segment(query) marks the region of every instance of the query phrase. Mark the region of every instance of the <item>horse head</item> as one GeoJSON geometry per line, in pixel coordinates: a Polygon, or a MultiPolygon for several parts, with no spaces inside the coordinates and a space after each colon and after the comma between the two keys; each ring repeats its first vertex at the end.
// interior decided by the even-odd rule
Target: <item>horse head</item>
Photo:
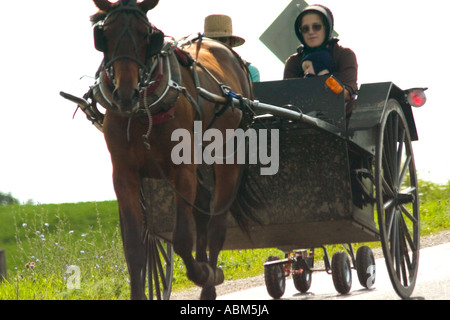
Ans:
{"type": "Polygon", "coordinates": [[[113,3],[107,0],[93,0],[99,11],[91,17],[91,21],[95,23],[94,32],[95,48],[104,53],[104,61],[105,73],[111,88],[110,102],[113,110],[124,115],[131,115],[137,110],[140,94],[139,85],[140,79],[148,70],[153,56],[161,50],[164,40],[164,34],[152,26],[147,18],[146,13],[157,5],[160,0],[145,0],[141,2],[134,0],[123,0],[113,3]]]}

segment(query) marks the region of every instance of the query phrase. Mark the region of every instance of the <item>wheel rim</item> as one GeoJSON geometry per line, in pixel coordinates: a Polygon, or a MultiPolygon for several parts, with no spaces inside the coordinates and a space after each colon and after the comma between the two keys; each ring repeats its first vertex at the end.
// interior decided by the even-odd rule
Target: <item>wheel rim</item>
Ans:
{"type": "Polygon", "coordinates": [[[173,246],[165,241],[150,235],[148,237],[148,284],[149,300],[169,300],[171,293],[173,274],[173,246]]]}
{"type": "Polygon", "coordinates": [[[350,285],[352,280],[351,277],[351,271],[350,267],[348,263],[345,263],[344,266],[344,270],[345,280],[348,286],[349,285],[350,285]]]}
{"type": "Polygon", "coordinates": [[[395,290],[403,298],[409,297],[414,289],[418,266],[420,229],[418,189],[414,159],[407,123],[400,107],[396,101],[390,100],[383,116],[380,128],[376,159],[376,192],[378,221],[382,245],[388,272],[395,290]]]}

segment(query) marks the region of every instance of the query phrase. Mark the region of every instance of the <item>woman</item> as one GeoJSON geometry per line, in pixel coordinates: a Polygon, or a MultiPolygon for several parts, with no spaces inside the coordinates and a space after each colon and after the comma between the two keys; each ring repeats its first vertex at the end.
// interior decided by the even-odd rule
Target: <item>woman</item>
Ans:
{"type": "Polygon", "coordinates": [[[338,45],[338,39],[332,37],[332,33],[334,26],[334,21],[333,16],[330,10],[324,6],[320,5],[311,5],[304,9],[297,18],[295,22],[295,32],[302,45],[297,49],[297,53],[293,54],[286,60],[284,72],[284,78],[296,78],[305,76],[302,66],[303,58],[316,52],[325,50],[329,51],[333,58],[333,71],[337,78],[343,83],[345,91],[345,102],[350,101],[357,93],[358,88],[357,83],[357,74],[358,68],[356,56],[352,50],[338,45]]]}

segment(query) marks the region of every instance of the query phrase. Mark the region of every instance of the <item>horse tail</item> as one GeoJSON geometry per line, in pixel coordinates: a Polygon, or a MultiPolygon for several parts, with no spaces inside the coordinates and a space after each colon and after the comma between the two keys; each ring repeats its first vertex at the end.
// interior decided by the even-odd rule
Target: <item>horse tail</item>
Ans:
{"type": "Polygon", "coordinates": [[[250,237],[250,220],[260,225],[263,223],[258,214],[258,210],[263,209],[265,205],[263,194],[254,178],[251,174],[247,165],[243,165],[241,168],[241,176],[235,200],[231,206],[230,211],[233,217],[240,228],[244,232],[250,237]]]}

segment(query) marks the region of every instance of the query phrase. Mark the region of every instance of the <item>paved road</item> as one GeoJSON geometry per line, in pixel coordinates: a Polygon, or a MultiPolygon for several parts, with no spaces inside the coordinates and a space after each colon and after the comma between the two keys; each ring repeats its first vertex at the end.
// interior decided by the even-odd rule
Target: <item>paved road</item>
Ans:
{"type": "MultiPolygon", "coordinates": [[[[396,294],[391,284],[383,258],[376,260],[376,281],[374,287],[369,290],[362,287],[359,283],[355,269],[352,274],[353,282],[352,289],[348,295],[341,295],[336,292],[334,288],[331,276],[323,272],[319,272],[313,273],[312,284],[308,293],[304,294],[299,293],[295,288],[291,276],[286,283],[286,292],[281,299],[298,300],[348,299],[353,300],[396,300],[400,299],[396,294]]],[[[440,300],[450,300],[450,242],[439,246],[422,249],[420,255],[418,276],[416,286],[411,298],[413,299],[440,300]]],[[[268,294],[265,286],[262,286],[218,297],[219,300],[268,300],[272,299],[268,294]]]]}

